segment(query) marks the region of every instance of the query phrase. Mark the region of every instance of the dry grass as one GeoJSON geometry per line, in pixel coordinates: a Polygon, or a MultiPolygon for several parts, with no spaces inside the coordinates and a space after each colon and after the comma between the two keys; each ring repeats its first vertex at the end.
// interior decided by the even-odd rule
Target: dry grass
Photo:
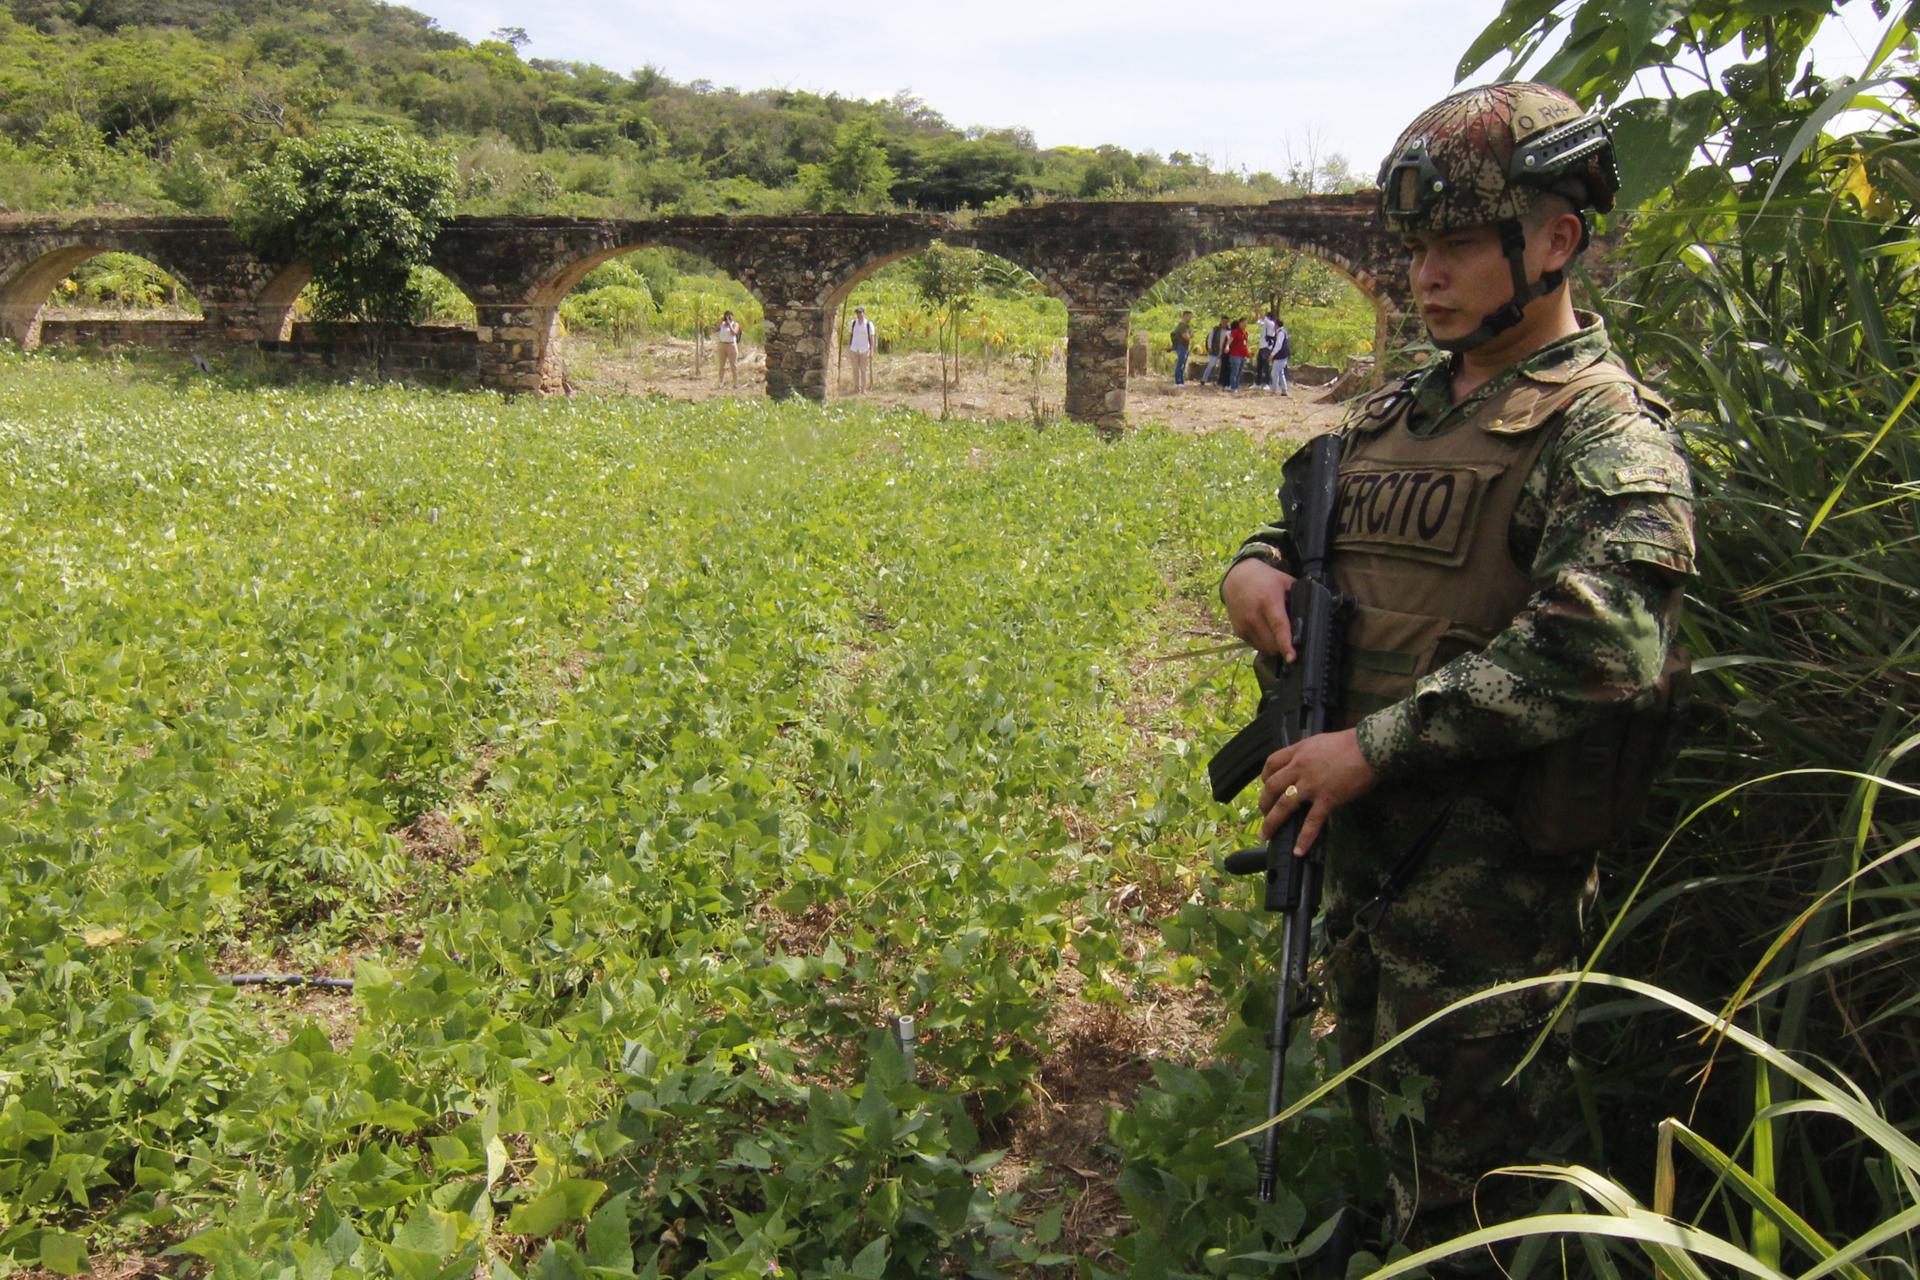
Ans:
{"type": "Polygon", "coordinates": [[[472,843],[453,817],[443,810],[435,809],[422,814],[397,833],[409,859],[453,870],[462,868],[473,862],[474,854],[472,843]]]}
{"type": "MultiPolygon", "coordinates": [[[[1300,439],[1338,423],[1342,407],[1321,388],[1295,387],[1290,397],[1277,397],[1255,389],[1232,392],[1193,383],[1177,387],[1162,375],[1143,375],[1129,379],[1129,418],[1136,423],[1163,423],[1179,431],[1197,434],[1240,429],[1260,439],[1300,439]]],[[[765,353],[755,349],[742,356],[739,387],[718,385],[711,359],[696,376],[692,341],[652,336],[619,349],[575,337],[563,340],[562,358],[571,387],[589,394],[659,395],[683,401],[765,395],[765,353]]],[[[1037,381],[1011,361],[984,369],[969,356],[960,385],[950,393],[950,412],[955,418],[1032,422],[1037,402],[1056,415],[1066,397],[1064,364],[1054,365],[1037,381]]],[[[941,413],[939,358],[928,352],[876,356],[874,383],[868,392],[853,398],[848,379],[829,369],[831,395],[887,407],[905,407],[936,417],[941,413]]]]}
{"type": "MultiPolygon", "coordinates": [[[[1058,1251],[1098,1261],[1132,1222],[1112,1184],[1122,1168],[1119,1154],[1107,1144],[1107,1113],[1131,1108],[1152,1078],[1153,1063],[1164,1060],[1192,1066],[1209,1056],[1216,1041],[1221,1014],[1218,1001],[1203,983],[1187,989],[1157,983],[1123,1007],[1083,999],[1084,977],[1068,955],[1059,973],[1054,1009],[1046,1030],[1047,1051],[1026,1103],[1010,1116],[1004,1139],[1008,1154],[991,1175],[998,1190],[1020,1190],[1036,1216],[1057,1204],[1065,1207],[1058,1251]]],[[[1161,945],[1156,930],[1129,915],[1128,906],[1143,899],[1138,885],[1120,887],[1111,905],[1123,936],[1123,949],[1137,960],[1161,945]]]]}
{"type": "MultiPolygon", "coordinates": [[[[184,1257],[165,1258],[138,1254],[93,1254],[88,1275],[95,1280],[140,1280],[147,1277],[171,1277],[181,1275],[191,1260],[184,1257]]],[[[35,1266],[11,1273],[16,1280],[63,1280],[58,1273],[35,1266]]]]}

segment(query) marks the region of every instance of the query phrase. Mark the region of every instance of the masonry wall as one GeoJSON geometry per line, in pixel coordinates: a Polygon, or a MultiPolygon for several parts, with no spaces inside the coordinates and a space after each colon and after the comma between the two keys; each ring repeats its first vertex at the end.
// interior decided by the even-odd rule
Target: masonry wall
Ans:
{"type": "MultiPolygon", "coordinates": [[[[480,339],[474,329],[449,326],[418,326],[388,331],[383,367],[388,376],[415,373],[475,377],[480,373],[480,339]]],[[[304,322],[295,324],[288,341],[259,340],[257,347],[265,357],[299,366],[350,371],[371,371],[376,367],[375,348],[378,326],[362,324],[319,324],[304,322]]]]}
{"type": "MultiPolygon", "coordinates": [[[[196,320],[54,319],[42,321],[40,340],[42,347],[112,349],[140,348],[182,352],[209,351],[219,347],[205,322],[196,320]]],[[[260,340],[252,344],[266,359],[298,366],[352,372],[372,372],[375,368],[375,326],[360,324],[327,324],[295,323],[288,341],[260,340]]],[[[447,326],[417,326],[389,332],[383,367],[388,376],[422,374],[477,378],[481,371],[479,336],[473,329],[447,326]]]]}
{"type": "Polygon", "coordinates": [[[88,347],[106,349],[137,347],[179,351],[195,349],[206,339],[207,325],[200,320],[80,319],[48,319],[41,322],[40,342],[43,347],[60,348],[88,347]]]}

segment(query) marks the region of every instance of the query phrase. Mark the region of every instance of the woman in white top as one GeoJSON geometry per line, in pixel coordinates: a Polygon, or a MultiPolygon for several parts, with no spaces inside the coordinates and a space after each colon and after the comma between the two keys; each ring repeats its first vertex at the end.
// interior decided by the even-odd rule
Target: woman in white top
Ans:
{"type": "Polygon", "coordinates": [[[877,330],[862,306],[855,308],[855,317],[848,331],[847,350],[851,359],[855,394],[862,392],[870,388],[872,358],[877,342],[877,330]]]}
{"type": "Polygon", "coordinates": [[[719,362],[719,382],[725,384],[731,371],[731,386],[738,388],[738,348],[742,327],[731,311],[727,309],[717,326],[716,339],[719,362]]]}

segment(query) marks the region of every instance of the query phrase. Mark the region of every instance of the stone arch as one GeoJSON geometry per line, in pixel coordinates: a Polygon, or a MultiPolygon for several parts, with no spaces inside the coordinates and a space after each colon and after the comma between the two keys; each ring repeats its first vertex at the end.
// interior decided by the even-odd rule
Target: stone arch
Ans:
{"type": "MultiPolygon", "coordinates": [[[[205,312],[208,302],[189,271],[143,244],[119,244],[105,237],[92,237],[47,247],[0,281],[0,339],[11,341],[25,352],[39,348],[46,309],[58,284],[82,264],[105,253],[125,253],[148,261],[179,281],[205,312]]],[[[187,321],[198,325],[205,321],[187,321]]]]}
{"type": "MultiPolygon", "coordinates": [[[[1043,262],[1036,265],[1021,260],[1022,254],[1005,252],[1005,246],[990,242],[977,242],[964,230],[937,231],[872,249],[860,255],[827,284],[819,298],[825,356],[830,366],[850,320],[841,314],[856,288],[886,267],[923,252],[937,244],[972,249],[1011,264],[1030,275],[1048,295],[1064,305],[1069,302],[1068,292],[1043,262]]],[[[830,376],[825,380],[830,394],[836,380],[830,376]]]]}
{"type": "Polygon", "coordinates": [[[312,268],[302,261],[288,264],[270,278],[252,300],[252,307],[257,320],[258,337],[265,341],[284,342],[291,338],[295,303],[313,276],[312,268]]]}
{"type": "Polygon", "coordinates": [[[1050,295],[1066,303],[1070,296],[1068,290],[1044,261],[1025,261],[1017,247],[974,237],[963,229],[933,231],[909,240],[874,248],[854,260],[825,287],[818,300],[819,305],[831,308],[841,305],[857,285],[886,266],[924,251],[937,243],[976,250],[1007,261],[1032,275],[1050,295]]]}
{"type": "Polygon", "coordinates": [[[1241,233],[1230,238],[1205,237],[1189,243],[1170,258],[1168,267],[1133,298],[1135,303],[1163,279],[1189,264],[1223,252],[1240,249],[1274,249],[1315,259],[1334,269],[1370,302],[1375,314],[1373,351],[1376,361],[1383,357],[1401,311],[1400,292],[1393,282],[1383,281],[1370,265],[1356,262],[1337,249],[1309,237],[1300,237],[1278,231],[1241,233]]]}
{"type": "MultiPolygon", "coordinates": [[[[562,314],[563,304],[595,270],[637,253],[659,250],[698,262],[706,278],[719,277],[746,295],[746,299],[718,302],[715,307],[748,308],[742,318],[748,327],[748,345],[741,350],[739,390],[745,392],[757,386],[773,314],[765,285],[730,259],[723,246],[694,237],[666,233],[629,235],[551,267],[534,285],[527,305],[541,315],[554,317],[545,325],[545,362],[565,381],[568,358],[579,355],[583,334],[573,331],[562,314]]],[[[670,336],[693,340],[694,352],[685,368],[656,368],[642,378],[648,389],[676,393],[670,382],[681,381],[680,395],[685,393],[685,380],[711,377],[718,369],[718,353],[712,350],[713,332],[722,314],[718,308],[710,314],[680,312],[678,318],[687,328],[667,327],[670,336]]],[[[653,297],[656,318],[665,325],[674,326],[668,311],[676,290],[653,297]]],[[[691,281],[702,278],[702,272],[690,269],[678,272],[691,281]]],[[[674,265],[677,271],[688,266],[684,261],[674,265]]]]}
{"type": "Polygon", "coordinates": [[[555,308],[594,269],[618,258],[650,248],[665,248],[697,257],[739,282],[764,305],[769,301],[750,275],[737,269],[713,244],[696,238],[670,234],[642,235],[604,246],[559,264],[535,284],[529,298],[530,305],[555,308]]]}
{"type": "MultiPolygon", "coordinates": [[[[309,264],[297,261],[283,265],[249,301],[258,336],[262,341],[283,342],[292,339],[297,302],[315,275],[309,264]]],[[[472,303],[472,295],[462,283],[435,265],[429,265],[426,269],[443,278],[472,303]]]]}

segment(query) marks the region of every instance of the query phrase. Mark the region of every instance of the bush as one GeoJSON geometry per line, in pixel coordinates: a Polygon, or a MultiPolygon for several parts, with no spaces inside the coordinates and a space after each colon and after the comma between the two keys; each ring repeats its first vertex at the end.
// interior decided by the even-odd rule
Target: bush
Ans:
{"type": "Polygon", "coordinates": [[[422,307],[415,270],[424,267],[441,222],[452,214],[455,171],[448,156],[418,139],[391,130],[351,129],[280,141],[268,161],[247,175],[244,194],[235,214],[235,230],[260,254],[274,260],[307,262],[313,270],[318,312],[323,318],[409,323],[422,307]]]}

